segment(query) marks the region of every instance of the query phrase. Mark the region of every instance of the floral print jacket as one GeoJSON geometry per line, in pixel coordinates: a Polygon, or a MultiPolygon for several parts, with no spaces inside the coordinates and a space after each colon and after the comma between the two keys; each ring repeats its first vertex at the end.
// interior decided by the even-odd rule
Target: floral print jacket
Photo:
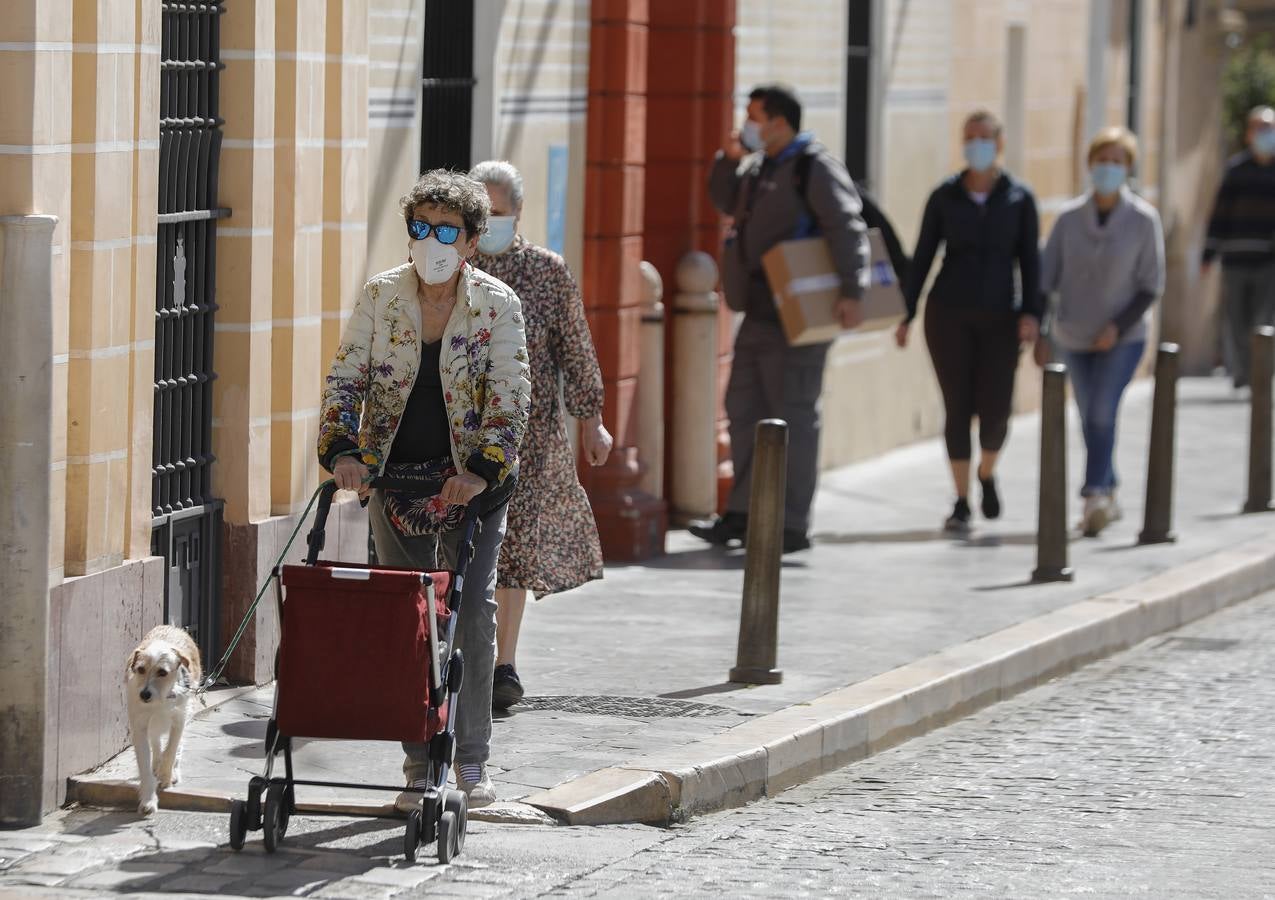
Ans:
{"type": "MultiPolygon", "coordinates": [[[[450,441],[456,469],[481,476],[492,486],[502,485],[518,471],[518,453],[529,417],[531,383],[524,325],[519,300],[511,287],[465,263],[459,279],[456,304],[444,331],[440,367],[445,402],[451,424],[450,441]]],[[[374,276],[365,286],[346,325],[323,391],[318,451],[322,465],[330,471],[337,456],[355,449],[376,475],[382,473],[420,366],[420,314],[415,271],[410,263],[374,276]]]]}

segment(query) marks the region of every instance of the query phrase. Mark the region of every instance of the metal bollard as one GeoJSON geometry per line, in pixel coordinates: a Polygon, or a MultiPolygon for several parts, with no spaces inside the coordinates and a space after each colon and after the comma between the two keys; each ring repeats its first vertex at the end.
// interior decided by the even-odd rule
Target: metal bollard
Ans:
{"type": "Polygon", "coordinates": [[[729,672],[729,681],[750,684],[776,684],[782,682],[782,670],[776,668],[778,613],[786,485],[787,423],[776,418],[758,421],[752,466],[745,570],[736,665],[729,672]]]}
{"type": "Polygon", "coordinates": [[[1072,581],[1074,572],[1068,565],[1068,536],[1066,523],[1067,493],[1066,456],[1066,366],[1056,362],[1044,366],[1042,392],[1040,468],[1037,549],[1037,566],[1032,575],[1032,582],[1072,581]]]}
{"type": "Polygon", "coordinates": [[[1172,531],[1172,505],[1176,420],[1176,389],[1178,370],[1179,345],[1166,342],[1159,345],[1156,362],[1153,404],[1147,472],[1144,525],[1138,539],[1139,544],[1175,542],[1176,536],[1172,531]]]}
{"type": "Polygon", "coordinates": [[[1250,386],[1251,411],[1248,480],[1248,497],[1243,510],[1246,514],[1271,510],[1272,472],[1272,376],[1275,371],[1275,327],[1262,326],[1255,329],[1251,337],[1251,363],[1250,386]]]}

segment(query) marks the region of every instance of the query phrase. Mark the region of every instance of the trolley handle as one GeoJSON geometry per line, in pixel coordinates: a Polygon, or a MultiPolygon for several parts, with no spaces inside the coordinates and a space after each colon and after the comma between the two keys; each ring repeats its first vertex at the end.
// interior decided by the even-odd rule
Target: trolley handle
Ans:
{"type": "MultiPolygon", "coordinates": [[[[307,546],[306,565],[315,565],[325,544],[325,528],[333,498],[337,490],[335,482],[330,480],[321,487],[313,525],[307,536],[307,546]]],[[[369,488],[385,490],[394,490],[418,493],[433,494],[441,492],[444,481],[426,481],[414,479],[396,479],[377,475],[369,481],[369,488]]],[[[466,543],[472,545],[473,529],[482,512],[480,500],[491,491],[489,487],[469,501],[461,525],[466,531],[466,543]]],[[[365,497],[360,503],[364,506],[368,505],[365,497]]]]}

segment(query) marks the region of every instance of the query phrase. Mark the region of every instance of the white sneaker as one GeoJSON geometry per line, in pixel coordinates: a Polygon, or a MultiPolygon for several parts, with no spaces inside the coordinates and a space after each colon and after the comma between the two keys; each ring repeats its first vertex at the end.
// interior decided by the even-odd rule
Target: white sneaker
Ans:
{"type": "Polygon", "coordinates": [[[397,795],[394,806],[398,811],[406,814],[420,807],[424,792],[428,786],[428,779],[420,778],[409,782],[405,790],[397,795]]]}
{"type": "Polygon", "coordinates": [[[478,808],[490,805],[496,801],[496,793],[485,764],[478,766],[478,777],[476,781],[467,781],[462,775],[462,766],[458,764],[454,768],[454,772],[457,788],[466,795],[469,808],[478,808]]]}
{"type": "Polygon", "coordinates": [[[1092,495],[1085,498],[1085,503],[1081,526],[1081,530],[1086,537],[1096,537],[1106,526],[1110,520],[1110,501],[1106,495],[1092,495]]]}
{"type": "Polygon", "coordinates": [[[1107,497],[1108,522],[1120,521],[1123,517],[1123,512],[1117,501],[1116,491],[1113,489],[1107,497]]]}

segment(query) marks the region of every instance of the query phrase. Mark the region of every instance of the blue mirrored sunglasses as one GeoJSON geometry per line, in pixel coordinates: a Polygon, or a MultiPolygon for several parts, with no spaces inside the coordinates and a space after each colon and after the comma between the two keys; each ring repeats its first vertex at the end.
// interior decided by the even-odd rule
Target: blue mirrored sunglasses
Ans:
{"type": "Polygon", "coordinates": [[[409,219],[407,223],[407,229],[410,237],[415,240],[424,240],[432,231],[439,243],[446,245],[454,244],[462,231],[462,227],[446,224],[434,225],[422,219],[409,219]]]}

